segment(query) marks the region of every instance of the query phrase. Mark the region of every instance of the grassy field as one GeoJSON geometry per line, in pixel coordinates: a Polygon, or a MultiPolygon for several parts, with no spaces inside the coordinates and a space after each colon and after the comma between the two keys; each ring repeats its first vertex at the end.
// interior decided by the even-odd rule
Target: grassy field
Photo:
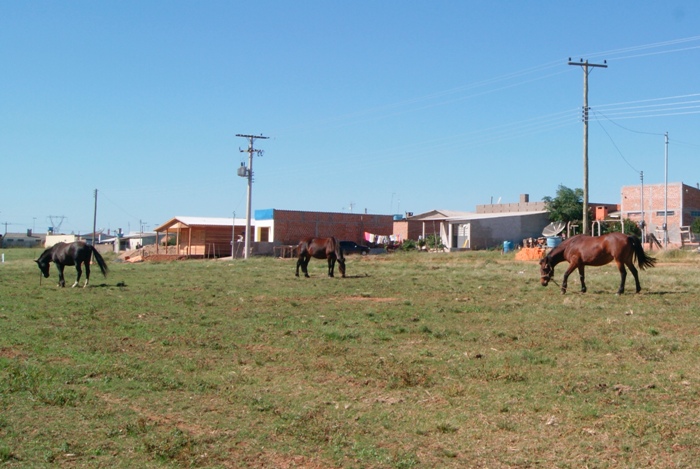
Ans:
{"type": "MultiPolygon", "coordinates": [[[[579,293],[578,276],[571,275],[568,294],[561,295],[556,285],[541,288],[537,263],[515,261],[512,253],[407,253],[347,258],[348,278],[325,278],[325,263],[312,260],[309,279],[295,278],[293,259],[254,258],[249,260],[124,264],[107,257],[111,272],[106,280],[94,270],[91,286],[85,289],[56,289],[56,270],[40,284],[35,250],[6,250],[0,269],[0,467],[215,467],[230,468],[697,467],[700,455],[700,254],[660,252],[657,267],[640,273],[643,292],[635,296],[629,275],[627,294],[615,296],[620,277],[613,266],[587,269],[588,294],[579,293]]],[[[67,268],[67,284],[72,284],[75,270],[67,268]]],[[[556,269],[560,282],[564,264],[556,269]]]]}

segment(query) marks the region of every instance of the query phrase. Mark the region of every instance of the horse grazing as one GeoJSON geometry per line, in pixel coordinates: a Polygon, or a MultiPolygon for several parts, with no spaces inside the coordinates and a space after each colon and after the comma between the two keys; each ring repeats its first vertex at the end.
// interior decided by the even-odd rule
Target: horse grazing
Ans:
{"type": "Polygon", "coordinates": [[[107,266],[104,260],[97,250],[91,245],[87,244],[83,241],[77,241],[69,244],[61,242],[45,250],[36,261],[44,277],[48,279],[49,275],[50,262],[54,262],[59,273],[59,287],[65,287],[64,270],[64,266],[68,266],[75,265],[77,272],[77,277],[75,283],[71,286],[74,287],[78,284],[82,274],[81,264],[85,265],[85,283],[83,288],[88,286],[90,275],[90,264],[91,256],[94,255],[103,275],[106,276],[108,272],[107,266]]]}
{"type": "Polygon", "coordinates": [[[586,235],[576,235],[564,241],[548,253],[540,262],[541,285],[546,286],[554,274],[554,266],[563,261],[567,261],[570,265],[564,274],[561,288],[562,294],[566,293],[568,276],[576,269],[580,270],[581,292],[586,293],[584,265],[597,266],[603,266],[613,261],[617,264],[621,278],[621,282],[617,294],[623,294],[627,272],[625,266],[629,268],[635,280],[637,294],[641,289],[637,270],[634,265],[634,259],[636,258],[639,268],[643,270],[655,265],[656,259],[646,254],[639,239],[619,232],[614,232],[597,237],[593,237],[586,235]]]}
{"type": "Polygon", "coordinates": [[[315,238],[309,237],[301,240],[299,244],[299,255],[296,267],[296,276],[299,277],[299,268],[301,267],[305,277],[309,277],[307,269],[308,264],[311,258],[322,259],[327,259],[328,263],[328,277],[334,277],[334,267],[337,260],[342,277],[345,277],[345,260],[339,243],[334,237],[324,238],[315,238]]]}

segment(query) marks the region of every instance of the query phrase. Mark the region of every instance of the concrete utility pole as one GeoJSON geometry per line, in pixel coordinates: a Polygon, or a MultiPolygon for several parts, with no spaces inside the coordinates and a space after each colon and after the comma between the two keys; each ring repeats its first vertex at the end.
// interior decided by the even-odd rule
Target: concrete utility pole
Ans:
{"type": "Polygon", "coordinates": [[[589,67],[594,67],[607,68],[606,60],[603,64],[589,64],[588,60],[580,59],[580,62],[572,62],[570,57],[568,64],[582,66],[584,74],[583,95],[583,121],[584,125],[583,140],[584,179],[583,198],[583,234],[589,234],[588,223],[588,204],[589,200],[588,189],[589,178],[588,173],[588,113],[589,109],[588,104],[588,83],[589,67]]]}
{"type": "Polygon", "coordinates": [[[247,152],[249,155],[248,167],[245,167],[243,163],[241,165],[238,169],[238,176],[248,178],[247,197],[246,226],[245,234],[244,255],[244,259],[248,259],[250,248],[251,209],[252,192],[253,172],[252,168],[253,164],[253,154],[255,153],[262,157],[263,151],[254,149],[254,141],[257,139],[265,139],[269,138],[261,135],[257,136],[252,135],[236,134],[237,137],[247,138],[249,141],[248,150],[239,150],[242,152],[247,152]]]}
{"type": "Polygon", "coordinates": [[[94,203],[93,224],[93,228],[92,241],[91,243],[94,247],[96,244],[96,227],[97,209],[98,189],[94,189],[94,203]]]}
{"type": "Polygon", "coordinates": [[[668,223],[667,225],[668,217],[668,131],[665,134],[665,155],[664,184],[665,188],[664,193],[664,220],[663,224],[664,240],[664,249],[667,249],[668,245],[668,223]]]}

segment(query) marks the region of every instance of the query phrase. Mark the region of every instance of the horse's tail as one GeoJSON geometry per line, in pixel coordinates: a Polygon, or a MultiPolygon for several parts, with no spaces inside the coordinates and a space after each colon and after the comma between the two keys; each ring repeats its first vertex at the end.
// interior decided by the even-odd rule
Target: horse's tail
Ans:
{"type": "Polygon", "coordinates": [[[631,242],[636,256],[638,265],[640,269],[644,270],[648,267],[654,267],[656,262],[656,258],[646,254],[643,248],[642,242],[635,236],[628,236],[631,242]]]}
{"type": "Polygon", "coordinates": [[[106,277],[109,270],[106,264],[106,263],[101,255],[94,247],[95,246],[90,245],[92,252],[92,253],[100,268],[103,275],[106,277]]]}

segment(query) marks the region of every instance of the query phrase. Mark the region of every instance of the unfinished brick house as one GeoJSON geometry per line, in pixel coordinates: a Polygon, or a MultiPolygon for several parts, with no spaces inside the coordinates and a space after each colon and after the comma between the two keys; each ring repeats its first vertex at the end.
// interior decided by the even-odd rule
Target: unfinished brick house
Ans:
{"type": "Polygon", "coordinates": [[[621,190],[621,199],[620,210],[622,218],[627,218],[638,223],[644,220],[647,233],[654,234],[660,242],[664,242],[664,233],[663,224],[667,223],[667,243],[679,245],[692,241],[692,236],[689,228],[695,218],[700,217],[700,189],[679,182],[664,184],[644,184],[642,193],[642,185],[628,186],[623,186],[621,190]]]}

